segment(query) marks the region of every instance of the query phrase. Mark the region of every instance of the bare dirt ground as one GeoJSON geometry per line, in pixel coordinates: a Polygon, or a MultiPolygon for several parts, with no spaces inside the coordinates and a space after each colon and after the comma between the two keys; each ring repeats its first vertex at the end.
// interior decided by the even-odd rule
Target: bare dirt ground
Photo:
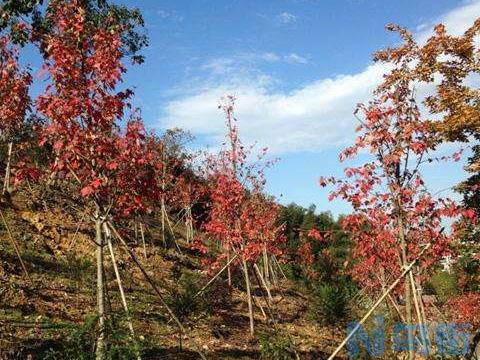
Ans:
{"type": "MultiPolygon", "coordinates": [[[[7,222],[14,238],[20,246],[22,257],[33,282],[27,280],[13,249],[5,225],[0,230],[0,358],[40,359],[43,350],[57,345],[74,327],[81,327],[88,317],[95,314],[95,274],[93,234],[84,219],[46,206],[38,206],[38,210],[32,210],[27,198],[19,198],[14,204],[14,209],[3,208],[7,222]]],[[[198,359],[194,344],[198,344],[209,359],[258,359],[262,355],[258,337],[251,338],[248,333],[248,315],[245,292],[239,288],[229,289],[223,278],[219,278],[212,287],[202,308],[181,318],[189,334],[183,337],[150,286],[124,250],[116,248],[117,258],[136,334],[149,343],[144,359],[198,359]]],[[[308,318],[308,298],[296,291],[288,280],[282,279],[279,286],[273,290],[273,302],[269,308],[261,288],[257,286],[253,291],[256,301],[264,308],[265,316],[257,305],[255,309],[256,332],[289,334],[297,352],[302,359],[321,359],[331,352],[344,334],[345,325],[340,323],[337,329],[321,326],[308,318]]],[[[195,275],[196,286],[201,287],[210,277],[201,270],[198,258],[179,240],[181,253],[176,249],[164,250],[159,245],[159,230],[151,229],[147,237],[147,256],[146,260],[140,243],[131,243],[134,252],[166,297],[174,300],[182,272],[188,272],[195,275]]],[[[119,293],[112,268],[106,255],[106,269],[109,308],[115,313],[121,313],[119,293]]]]}

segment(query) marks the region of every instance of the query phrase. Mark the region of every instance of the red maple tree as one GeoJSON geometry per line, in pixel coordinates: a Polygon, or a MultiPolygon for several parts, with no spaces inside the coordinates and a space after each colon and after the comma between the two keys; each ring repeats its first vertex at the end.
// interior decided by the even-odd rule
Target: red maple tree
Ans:
{"type": "MultiPolygon", "coordinates": [[[[30,105],[30,98],[28,93],[32,78],[28,71],[21,69],[18,60],[19,51],[11,45],[10,40],[7,36],[0,36],[0,135],[4,143],[8,144],[6,164],[3,189],[4,194],[8,190],[10,183],[11,161],[15,136],[21,129],[24,124],[26,115],[30,105]]],[[[37,172],[31,167],[25,165],[23,169],[19,169],[19,178],[30,176],[35,177],[37,172]]]]}
{"type": "Polygon", "coordinates": [[[95,222],[97,255],[97,296],[100,331],[97,343],[97,354],[102,358],[104,351],[105,322],[103,253],[105,244],[104,225],[112,216],[126,217],[145,210],[145,202],[156,194],[155,172],[156,160],[141,120],[133,113],[124,130],[118,125],[124,116],[130,94],[131,90],[115,91],[125,69],[121,62],[121,34],[124,29],[108,19],[101,24],[88,21],[81,0],[56,0],[49,3],[49,14],[53,27],[41,44],[45,52],[45,68],[51,79],[51,83],[37,100],[37,109],[46,119],[46,124],[42,131],[41,143],[49,143],[53,145],[55,161],[51,166],[51,174],[58,180],[73,180],[78,186],[78,192],[84,199],[85,207],[95,222]]]}
{"type": "Polygon", "coordinates": [[[203,228],[212,239],[220,244],[222,250],[217,259],[217,263],[226,257],[237,256],[245,278],[250,317],[250,332],[254,333],[253,314],[250,290],[249,267],[265,252],[272,254],[278,254],[279,250],[278,244],[284,240],[281,232],[275,225],[280,209],[278,204],[272,199],[264,195],[265,176],[264,172],[265,168],[271,165],[271,161],[263,161],[266,149],[259,154],[257,161],[249,162],[250,149],[246,149],[239,138],[234,111],[235,99],[231,96],[226,98],[222,106],[226,117],[228,148],[221,151],[218,156],[210,156],[207,167],[207,182],[210,186],[210,206],[209,219],[203,228]]]}
{"type": "MultiPolygon", "coordinates": [[[[352,271],[352,275],[366,291],[375,292],[382,289],[393,279],[399,277],[404,267],[416,258],[421,250],[428,244],[432,246],[420,260],[417,271],[420,281],[426,277],[429,268],[450,251],[449,245],[455,238],[454,232],[445,229],[445,219],[455,219],[461,212],[460,207],[453,201],[447,198],[439,198],[431,194],[424,182],[421,171],[424,164],[435,161],[434,154],[439,140],[431,129],[431,123],[422,117],[415,101],[411,83],[407,80],[390,85],[386,83],[381,85],[376,92],[376,97],[367,105],[360,105],[356,112],[360,124],[357,129],[359,133],[355,145],[344,150],[339,157],[341,161],[355,157],[361,152],[366,151],[371,154],[370,160],[359,166],[345,168],[346,179],[322,178],[319,183],[325,187],[328,183],[336,185],[336,190],[331,193],[330,199],[340,198],[350,202],[354,212],[344,218],[342,226],[350,235],[355,244],[353,255],[355,262],[352,271]]],[[[412,323],[411,294],[417,290],[412,277],[406,276],[403,290],[406,303],[407,323],[412,323]]],[[[442,160],[458,159],[458,153],[451,157],[441,156],[442,160]]],[[[412,350],[413,338],[409,330],[409,343],[412,350]]],[[[406,61],[396,65],[400,67],[408,65],[406,61]]],[[[398,295],[401,289],[397,289],[398,295]]]]}

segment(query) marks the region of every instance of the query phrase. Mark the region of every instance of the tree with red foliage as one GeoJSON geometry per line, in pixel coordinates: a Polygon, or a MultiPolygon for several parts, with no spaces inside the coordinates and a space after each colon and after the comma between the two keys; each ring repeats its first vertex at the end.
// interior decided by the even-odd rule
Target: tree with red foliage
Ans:
{"type": "Polygon", "coordinates": [[[480,307],[480,294],[477,292],[466,292],[456,296],[449,300],[447,304],[450,316],[457,322],[461,324],[467,324],[476,332],[470,342],[470,351],[466,358],[473,359],[477,358],[480,354],[480,332],[477,331],[480,327],[480,316],[478,310],[480,307]]]}
{"type": "MultiPolygon", "coordinates": [[[[162,238],[164,245],[167,246],[165,235],[166,231],[165,222],[169,225],[170,232],[174,235],[170,222],[170,211],[174,209],[181,211],[185,211],[186,224],[188,233],[193,232],[193,220],[190,215],[191,213],[191,208],[196,196],[201,194],[196,192],[197,189],[192,188],[193,179],[191,176],[189,166],[193,160],[193,155],[189,153],[185,150],[185,145],[192,140],[191,134],[175,127],[166,131],[159,139],[159,159],[161,159],[162,171],[159,175],[161,186],[160,203],[161,207],[160,212],[161,216],[162,238]]],[[[189,236],[187,234],[187,242],[189,236]]]]}
{"type": "Polygon", "coordinates": [[[155,181],[155,195],[151,198],[156,203],[152,203],[152,207],[157,207],[158,203],[160,204],[159,212],[161,220],[161,235],[164,246],[168,246],[166,236],[168,228],[173,235],[173,227],[170,221],[170,210],[178,210],[183,209],[189,196],[193,202],[195,195],[194,189],[188,189],[186,185],[190,186],[194,182],[187,173],[191,171],[190,164],[192,157],[185,149],[185,143],[191,141],[191,136],[189,133],[177,128],[172,129],[168,129],[162,136],[150,135],[148,142],[148,152],[152,155],[155,160],[153,164],[155,171],[154,177],[155,181]]]}
{"type": "MultiPolygon", "coordinates": [[[[424,278],[429,268],[450,251],[450,245],[454,239],[454,233],[445,230],[443,222],[447,219],[455,219],[461,212],[459,206],[449,199],[436,198],[429,193],[421,174],[422,165],[432,161],[432,152],[436,150],[438,139],[431,131],[430,123],[421,117],[413,96],[412,84],[407,80],[391,86],[383,84],[378,88],[375,99],[367,105],[360,105],[356,113],[361,113],[356,144],[343,151],[340,156],[341,161],[354,157],[361,151],[366,150],[373,156],[372,160],[360,166],[345,168],[346,179],[323,178],[319,181],[321,185],[333,184],[338,188],[330,194],[330,199],[340,198],[349,202],[353,208],[353,213],[345,217],[342,225],[345,231],[349,232],[355,244],[353,255],[356,261],[351,274],[367,291],[374,292],[385,287],[388,280],[398,278],[404,267],[416,257],[425,245],[431,244],[431,247],[419,263],[418,274],[424,278]]],[[[412,307],[411,296],[416,290],[411,271],[410,276],[406,277],[403,290],[406,303],[406,322],[412,325],[412,307]]],[[[408,330],[409,358],[413,359],[413,332],[408,330]]],[[[407,62],[401,62],[398,67],[407,66],[407,62]]],[[[442,157],[447,161],[451,157],[442,157]]]]}
{"type": "Polygon", "coordinates": [[[97,261],[97,299],[100,331],[97,343],[97,359],[103,358],[105,350],[105,307],[103,250],[106,243],[101,231],[110,216],[125,217],[144,209],[145,199],[156,193],[154,170],[154,154],[149,152],[148,141],[142,122],[133,116],[122,133],[118,123],[123,117],[131,91],[115,91],[125,69],[121,62],[121,34],[123,30],[113,20],[99,25],[88,21],[81,0],[56,0],[49,3],[49,12],[53,27],[41,45],[45,50],[45,68],[50,75],[52,82],[37,100],[38,111],[48,120],[42,132],[42,143],[51,143],[55,153],[55,161],[51,166],[51,172],[58,179],[74,179],[78,186],[79,194],[84,198],[86,207],[93,210],[91,214],[95,224],[97,261]]]}
{"type": "Polygon", "coordinates": [[[175,179],[175,192],[172,192],[172,196],[169,201],[176,207],[180,208],[179,213],[184,221],[186,230],[185,239],[189,245],[194,237],[194,218],[192,213],[192,209],[204,196],[207,191],[206,186],[200,182],[195,177],[191,171],[186,171],[175,179]]]}
{"type": "Polygon", "coordinates": [[[228,262],[233,254],[238,257],[244,276],[248,302],[250,321],[250,331],[253,336],[254,330],[253,313],[249,272],[249,264],[254,264],[265,250],[274,254],[278,252],[278,243],[284,240],[275,224],[279,211],[279,206],[272,199],[268,199],[263,193],[263,188],[265,184],[264,170],[271,162],[260,163],[266,153],[266,148],[259,156],[258,162],[251,164],[247,162],[249,152],[240,141],[234,113],[234,97],[227,97],[222,107],[226,115],[227,137],[229,148],[221,151],[218,156],[209,158],[207,169],[207,179],[210,186],[210,217],[204,228],[211,237],[220,244],[222,252],[216,260],[221,262],[226,256],[228,262]]]}
{"type": "MultiPolygon", "coordinates": [[[[314,253],[322,256],[324,262],[328,262],[331,260],[326,247],[329,245],[330,231],[331,230],[325,231],[323,236],[317,228],[311,228],[306,232],[300,229],[299,230],[299,243],[297,251],[298,264],[302,267],[305,274],[308,278],[317,279],[322,275],[319,271],[314,269],[313,266],[316,260],[314,253]]],[[[334,267],[333,264],[329,263],[329,267],[334,267]]]]}
{"type": "MultiPolygon", "coordinates": [[[[478,209],[480,159],[478,141],[480,137],[480,93],[477,81],[471,81],[477,78],[480,72],[480,52],[478,39],[480,32],[480,17],[477,17],[463,33],[454,34],[448,31],[445,25],[439,23],[435,26],[431,35],[421,43],[417,42],[411,32],[404,28],[394,25],[388,25],[387,30],[397,32],[402,41],[399,45],[392,49],[386,49],[377,53],[375,57],[377,61],[393,63],[408,63],[410,66],[404,66],[387,75],[385,79],[385,86],[393,86],[407,79],[422,84],[427,84],[431,90],[423,100],[425,107],[434,115],[437,120],[432,122],[432,127],[442,138],[443,142],[456,141],[464,142],[466,147],[471,147],[472,154],[465,169],[473,174],[467,180],[457,185],[456,190],[464,194],[464,205],[471,208],[467,216],[480,213],[478,209]]],[[[469,267],[474,267],[478,260],[470,256],[472,252],[478,252],[478,226],[466,225],[465,234],[465,248],[460,250],[462,254],[462,260],[464,264],[470,263],[469,267]]],[[[464,296],[468,301],[478,295],[469,282],[470,294],[465,291],[459,299],[464,296]]],[[[476,342],[479,343],[480,335],[480,329],[476,327],[476,342]]]]}
{"type": "Polygon", "coordinates": [[[152,211],[154,204],[158,201],[160,185],[155,175],[162,170],[162,164],[158,160],[155,150],[155,138],[146,132],[142,119],[130,119],[127,123],[124,133],[116,133],[116,139],[115,160],[111,161],[109,168],[112,171],[111,178],[107,184],[108,190],[105,195],[109,205],[111,214],[119,219],[124,218],[130,218],[152,211]]]}
{"type": "Polygon", "coordinates": [[[32,79],[28,71],[22,70],[18,62],[18,49],[13,48],[7,36],[0,36],[0,133],[3,141],[8,144],[5,175],[4,176],[3,193],[8,192],[10,181],[11,162],[13,147],[13,140],[15,136],[21,129],[25,121],[25,117],[30,105],[30,98],[28,92],[32,79]]]}
{"type": "Polygon", "coordinates": [[[477,312],[480,307],[480,294],[471,292],[454,297],[448,301],[450,311],[454,319],[460,323],[471,324],[475,328],[480,328],[480,314],[477,312]]]}

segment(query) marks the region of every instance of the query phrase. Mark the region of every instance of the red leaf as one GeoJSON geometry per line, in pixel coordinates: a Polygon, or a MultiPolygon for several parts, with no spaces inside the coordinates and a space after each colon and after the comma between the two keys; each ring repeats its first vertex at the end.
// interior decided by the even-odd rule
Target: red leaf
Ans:
{"type": "Polygon", "coordinates": [[[476,212],[472,209],[466,209],[464,212],[464,216],[467,218],[472,220],[476,218],[476,212]]]}
{"type": "Polygon", "coordinates": [[[81,195],[85,197],[87,197],[92,194],[94,193],[94,189],[90,186],[87,186],[81,189],[81,195]]]}
{"type": "Polygon", "coordinates": [[[56,141],[54,145],[54,149],[56,150],[60,150],[63,146],[63,141],[56,141]]]}
{"type": "Polygon", "coordinates": [[[118,163],[113,161],[110,161],[107,165],[107,169],[109,170],[113,170],[118,168],[118,163]]]}
{"type": "Polygon", "coordinates": [[[93,188],[99,188],[102,184],[102,180],[98,178],[97,178],[91,182],[91,186],[93,186],[93,188]]]}

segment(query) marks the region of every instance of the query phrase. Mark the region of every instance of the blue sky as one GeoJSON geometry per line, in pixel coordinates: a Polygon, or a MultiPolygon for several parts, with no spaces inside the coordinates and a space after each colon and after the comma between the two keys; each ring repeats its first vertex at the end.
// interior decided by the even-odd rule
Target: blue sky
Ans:
{"type": "MultiPolygon", "coordinates": [[[[144,15],[151,44],[144,52],[146,63],[129,69],[125,79],[126,85],[135,88],[135,104],[141,108],[147,126],[160,132],[166,128],[176,126],[188,129],[197,137],[196,145],[218,147],[223,140],[223,117],[217,108],[219,97],[231,93],[237,96],[240,133],[246,143],[258,141],[260,147],[267,146],[281,159],[268,174],[268,192],[280,198],[281,203],[296,202],[305,206],[316,204],[319,211],[330,210],[335,215],[348,211],[348,206],[339,202],[328,203],[326,191],[319,188],[317,179],[322,175],[340,175],[342,167],[337,161],[339,151],[354,141],[355,120],[352,115],[356,103],[367,100],[372,89],[378,82],[386,68],[371,63],[371,54],[380,48],[397,44],[399,38],[383,30],[386,23],[394,22],[410,28],[420,40],[425,38],[436,21],[445,22],[449,31],[460,34],[480,13],[480,1],[424,0],[409,1],[355,0],[181,0],[170,1],[146,0],[140,1],[120,0],[124,4],[139,7],[144,15]]],[[[465,175],[459,164],[427,169],[427,177],[434,192],[454,184],[465,175]]]]}

